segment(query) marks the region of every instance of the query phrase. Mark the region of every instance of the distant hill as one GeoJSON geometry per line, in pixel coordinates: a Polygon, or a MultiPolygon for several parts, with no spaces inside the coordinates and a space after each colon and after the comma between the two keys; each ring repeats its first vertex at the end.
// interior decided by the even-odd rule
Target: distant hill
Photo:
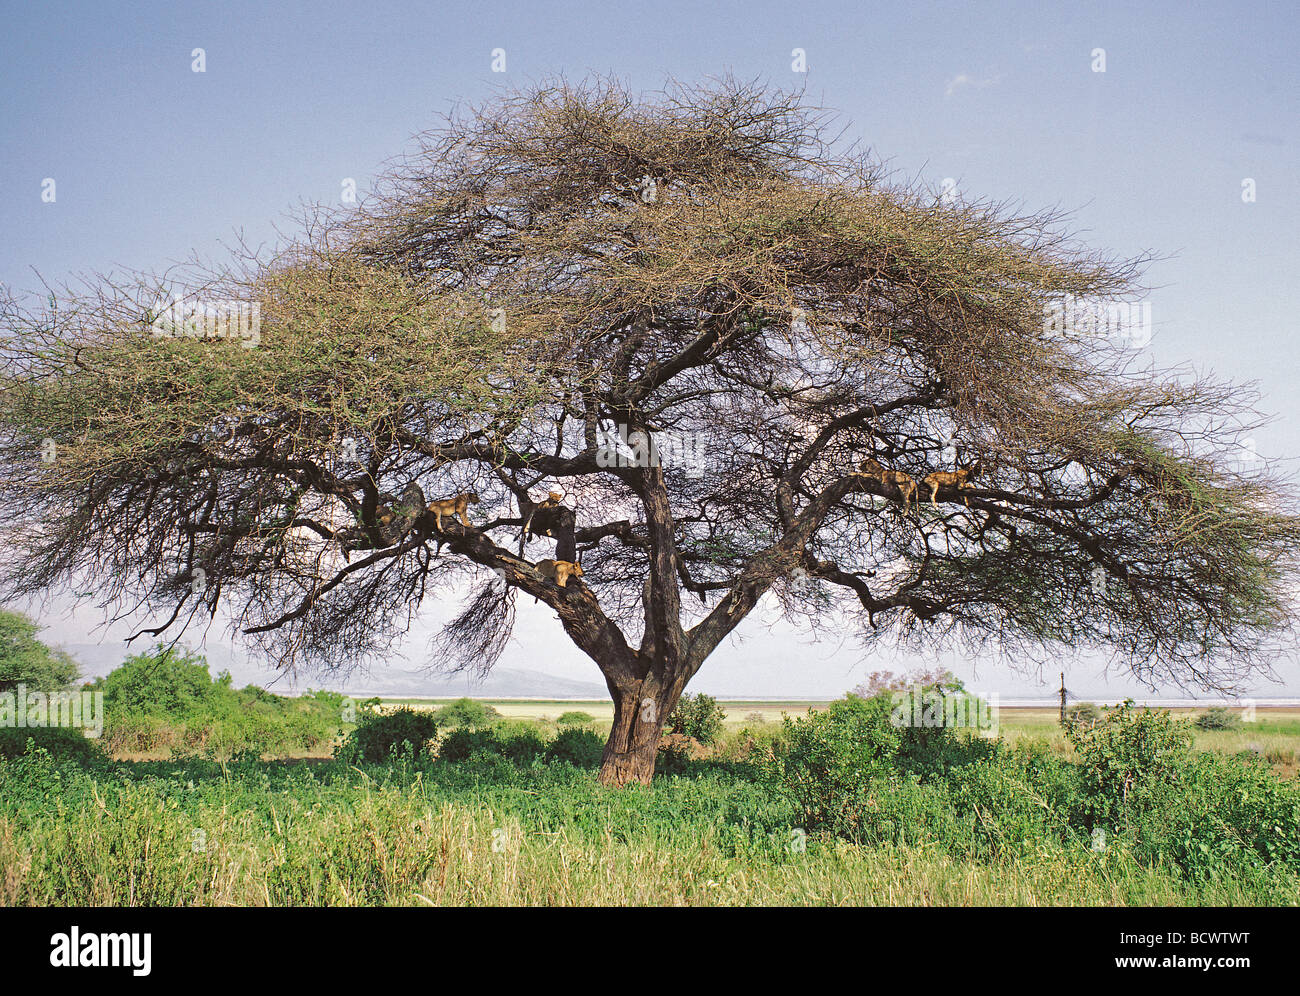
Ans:
{"type": "Polygon", "coordinates": [[[604,685],[559,677],[535,671],[501,668],[494,670],[481,680],[466,674],[456,675],[416,672],[386,672],[381,674],[357,675],[343,690],[352,695],[380,695],[392,697],[448,697],[589,699],[602,699],[610,697],[604,685]]]}
{"type": "MultiPolygon", "coordinates": [[[[358,697],[442,698],[446,697],[596,699],[608,698],[608,692],[603,684],[575,680],[531,670],[498,668],[481,679],[469,674],[444,674],[405,667],[395,667],[355,673],[346,679],[339,677],[301,677],[294,683],[268,668],[261,668],[227,646],[215,645],[202,650],[212,675],[228,669],[238,687],[252,683],[282,694],[290,694],[310,688],[327,688],[358,697]]],[[[126,655],[147,649],[147,644],[127,648],[122,644],[62,643],[62,647],[82,665],[83,677],[92,678],[105,675],[120,664],[126,655]]]]}

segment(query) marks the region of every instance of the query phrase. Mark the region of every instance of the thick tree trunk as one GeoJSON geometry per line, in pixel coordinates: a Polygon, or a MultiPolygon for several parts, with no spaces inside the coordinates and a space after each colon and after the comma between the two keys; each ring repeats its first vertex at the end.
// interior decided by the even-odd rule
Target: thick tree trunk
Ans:
{"type": "Polygon", "coordinates": [[[609,683],[614,700],[615,714],[612,729],[603,754],[599,775],[600,783],[612,786],[622,786],[632,783],[649,784],[654,773],[657,751],[665,723],[680,696],[684,682],[669,679],[665,682],[660,676],[652,674],[642,681],[624,685],[609,683]]]}

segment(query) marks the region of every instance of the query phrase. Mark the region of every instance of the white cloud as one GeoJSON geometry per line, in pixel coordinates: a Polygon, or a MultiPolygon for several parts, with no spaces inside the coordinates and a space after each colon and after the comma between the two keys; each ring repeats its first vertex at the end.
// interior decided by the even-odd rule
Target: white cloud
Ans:
{"type": "Polygon", "coordinates": [[[958,91],[967,87],[979,89],[986,88],[994,85],[1002,78],[1002,74],[982,79],[978,79],[966,73],[960,73],[949,81],[945,87],[945,97],[950,98],[958,91]]]}

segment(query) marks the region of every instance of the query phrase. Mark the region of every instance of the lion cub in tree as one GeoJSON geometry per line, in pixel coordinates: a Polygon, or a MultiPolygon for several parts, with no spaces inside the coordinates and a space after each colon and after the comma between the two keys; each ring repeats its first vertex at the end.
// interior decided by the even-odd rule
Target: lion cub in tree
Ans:
{"type": "Polygon", "coordinates": [[[454,520],[457,516],[465,527],[470,527],[467,517],[467,504],[477,504],[480,500],[476,493],[469,492],[456,495],[452,498],[437,500],[429,503],[428,510],[435,515],[436,528],[442,532],[442,518],[445,514],[454,520]]]}
{"type": "MultiPolygon", "coordinates": [[[[958,489],[965,489],[971,480],[979,475],[979,462],[972,465],[952,472],[943,471],[933,472],[924,477],[924,483],[928,487],[932,506],[937,508],[936,498],[939,487],[954,487],[958,489]]],[[[969,508],[969,499],[964,497],[963,501],[969,508]]]]}
{"type": "Polygon", "coordinates": [[[584,573],[581,564],[563,560],[543,559],[534,566],[538,573],[562,587],[567,587],[567,580],[571,577],[581,578],[584,573]]]}
{"type": "Polygon", "coordinates": [[[868,458],[860,464],[858,473],[863,476],[867,476],[898,488],[904,508],[913,498],[917,490],[917,485],[914,479],[902,471],[886,470],[875,458],[868,458]]]}

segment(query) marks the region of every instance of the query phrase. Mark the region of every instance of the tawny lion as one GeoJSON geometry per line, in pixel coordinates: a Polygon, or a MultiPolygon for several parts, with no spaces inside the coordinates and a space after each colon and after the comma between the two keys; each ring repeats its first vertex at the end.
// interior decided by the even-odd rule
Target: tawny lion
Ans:
{"type": "Polygon", "coordinates": [[[893,470],[886,470],[875,458],[868,458],[860,464],[858,474],[873,478],[883,483],[898,487],[904,508],[913,499],[917,490],[917,485],[914,479],[904,472],[893,470]]]}
{"type": "Polygon", "coordinates": [[[573,562],[561,560],[544,559],[535,564],[535,569],[544,577],[555,582],[560,587],[567,587],[567,580],[571,577],[581,578],[584,573],[581,564],[573,562]]]}
{"type": "MultiPolygon", "coordinates": [[[[950,472],[946,471],[939,471],[928,474],[924,479],[924,484],[929,488],[931,505],[937,509],[936,497],[940,487],[947,487],[961,489],[968,487],[970,481],[979,475],[979,466],[978,461],[976,464],[950,472]]],[[[969,499],[964,497],[962,502],[969,507],[969,499]]]]}
{"type": "Polygon", "coordinates": [[[467,517],[467,504],[477,504],[480,500],[476,493],[469,492],[455,495],[451,498],[439,500],[429,503],[428,510],[434,513],[435,517],[436,529],[442,532],[442,517],[446,515],[454,520],[458,516],[462,524],[466,527],[470,526],[467,517]]]}

